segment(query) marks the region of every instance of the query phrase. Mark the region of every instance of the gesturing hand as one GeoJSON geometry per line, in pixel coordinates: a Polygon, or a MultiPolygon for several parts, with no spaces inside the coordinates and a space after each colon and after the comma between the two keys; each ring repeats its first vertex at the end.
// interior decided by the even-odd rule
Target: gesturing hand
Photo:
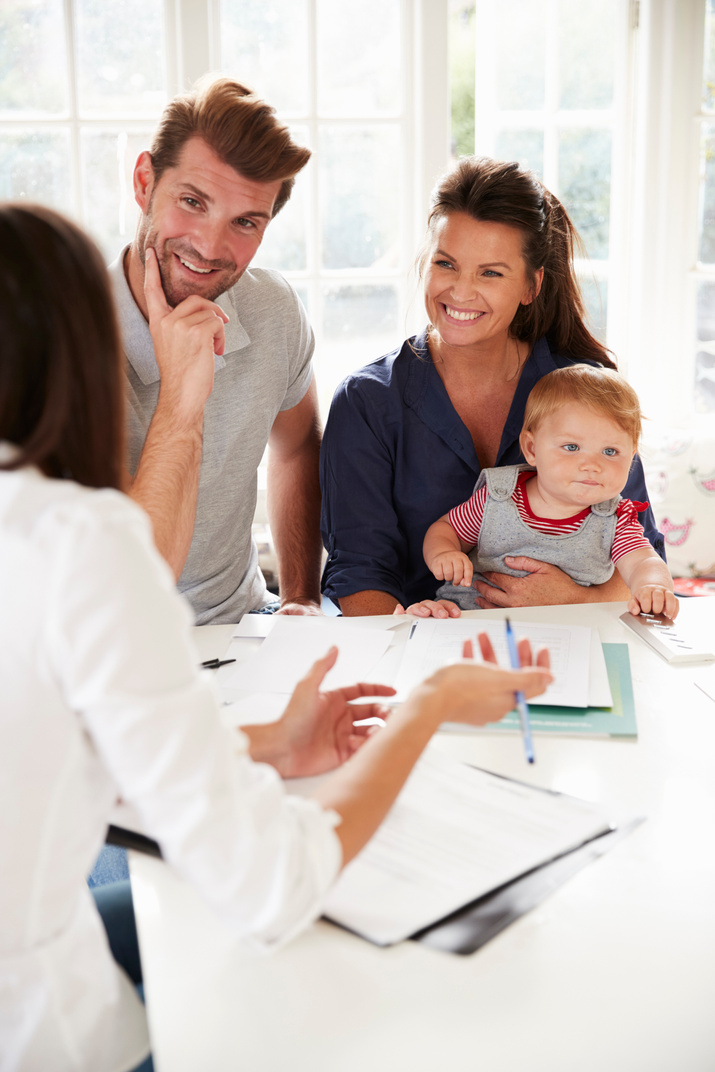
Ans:
{"type": "Polygon", "coordinates": [[[214,368],[214,353],[222,354],[225,346],[224,324],[228,322],[228,316],[216,303],[195,295],[188,297],[173,309],[168,305],[163,289],[155,250],[148,246],[145,255],[144,293],[149,315],[149,325],[161,378],[161,394],[168,397],[177,415],[191,417],[201,414],[213,386],[214,368]]]}
{"type": "MultiPolygon", "coordinates": [[[[442,720],[480,725],[499,720],[514,707],[514,692],[521,691],[527,699],[543,692],[553,679],[549,669],[550,664],[548,650],[539,650],[534,663],[529,640],[520,640],[518,646],[522,669],[516,670],[501,669],[497,666],[494,650],[487,634],[482,632],[478,638],[482,655],[488,665],[477,665],[467,661],[443,667],[430,677],[421,688],[432,692],[439,704],[442,720]]],[[[474,657],[472,641],[464,641],[463,656],[466,661],[474,657]]]]}
{"type": "Polygon", "coordinates": [[[396,690],[386,685],[360,683],[350,687],[321,692],[320,687],[327,673],[335,664],[339,650],[333,646],[324,657],[313,664],[307,675],[299,682],[276,729],[280,732],[281,754],[272,758],[271,762],[283,777],[297,777],[319,774],[339,766],[362,745],[375,727],[354,726],[353,719],[386,718],[390,709],[379,703],[351,706],[350,701],[367,696],[392,696],[396,690]]]}

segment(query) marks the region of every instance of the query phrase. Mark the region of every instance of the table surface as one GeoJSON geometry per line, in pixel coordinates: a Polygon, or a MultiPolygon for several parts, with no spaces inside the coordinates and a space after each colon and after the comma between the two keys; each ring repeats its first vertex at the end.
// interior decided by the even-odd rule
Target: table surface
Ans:
{"type": "MultiPolygon", "coordinates": [[[[254,1072],[475,1072],[714,1072],[715,1063],[715,859],[712,834],[715,829],[715,702],[693,682],[715,676],[713,669],[668,665],[617,620],[625,603],[512,610],[513,620],[586,624],[598,628],[602,641],[629,644],[639,733],[637,741],[537,735],[537,764],[526,767],[520,736],[442,732],[431,746],[497,772],[601,803],[609,814],[645,815],[648,821],[474,954],[464,957],[435,951],[409,941],[384,950],[322,921],[282,950],[267,956],[236,943],[196,893],[157,860],[131,853],[131,870],[145,978],[148,1012],[157,1072],[244,1069],[254,1072]]],[[[229,644],[239,659],[253,642],[231,640],[232,626],[196,629],[202,658],[222,653],[229,644]]],[[[705,599],[682,601],[682,617],[715,642],[715,603],[705,599]]],[[[504,617],[494,610],[474,617],[504,617]]]]}

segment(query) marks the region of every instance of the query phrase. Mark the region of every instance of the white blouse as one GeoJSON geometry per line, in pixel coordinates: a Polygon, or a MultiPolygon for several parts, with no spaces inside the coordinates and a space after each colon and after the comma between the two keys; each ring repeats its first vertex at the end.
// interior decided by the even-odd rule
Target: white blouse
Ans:
{"type": "MultiPolygon", "coordinates": [[[[138,1063],[149,1050],[144,1012],[131,984],[114,963],[86,879],[105,837],[108,815],[118,795],[134,807],[170,864],[192,882],[238,934],[269,946],[285,940],[318,916],[323,895],[339,871],[341,850],[334,828],[338,818],[312,801],[288,797],[274,769],[250,761],[244,735],[221,727],[211,676],[199,670],[189,631],[191,615],[153,544],[148,519],[127,497],[109,490],[92,491],[67,481],[49,480],[33,469],[0,473],[0,971],[0,1070],[122,1072],[138,1063]]],[[[0,445],[0,460],[11,448],[0,445]]]]}

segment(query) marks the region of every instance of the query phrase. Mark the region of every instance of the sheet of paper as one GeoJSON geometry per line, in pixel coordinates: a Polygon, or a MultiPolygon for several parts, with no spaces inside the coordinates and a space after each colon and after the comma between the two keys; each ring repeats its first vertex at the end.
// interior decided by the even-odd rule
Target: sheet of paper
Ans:
{"type": "MultiPolygon", "coordinates": [[[[479,657],[476,641],[477,631],[489,633],[498,662],[503,666],[509,665],[504,622],[492,620],[481,622],[465,619],[419,620],[411,637],[407,642],[395,685],[400,701],[420,681],[443,665],[461,658],[464,639],[474,640],[475,656],[479,657]]],[[[547,647],[550,653],[554,682],[544,694],[529,702],[572,707],[586,707],[589,703],[590,672],[593,630],[583,626],[550,625],[538,623],[520,623],[512,618],[512,625],[517,637],[528,636],[534,648],[547,647]]],[[[599,687],[603,694],[603,677],[607,681],[604,662],[599,687]]]]}
{"type": "Polygon", "coordinates": [[[359,855],[347,866],[327,899],[326,916],[381,945],[397,942],[508,881],[611,828],[608,820],[596,806],[574,798],[550,793],[472,768],[430,749],[421,759],[381,828],[359,855]]]}
{"type": "Polygon", "coordinates": [[[292,616],[273,616],[270,631],[255,654],[236,668],[225,683],[232,689],[253,691],[263,693],[290,693],[315,661],[325,655],[333,644],[339,648],[338,659],[334,668],[326,676],[323,687],[328,690],[353,684],[360,681],[372,682],[372,671],[393,640],[393,632],[355,626],[340,618],[292,616]]]}
{"type": "Polygon", "coordinates": [[[588,707],[612,707],[613,701],[604,652],[598,631],[594,629],[591,632],[590,668],[588,700],[588,707]]]}

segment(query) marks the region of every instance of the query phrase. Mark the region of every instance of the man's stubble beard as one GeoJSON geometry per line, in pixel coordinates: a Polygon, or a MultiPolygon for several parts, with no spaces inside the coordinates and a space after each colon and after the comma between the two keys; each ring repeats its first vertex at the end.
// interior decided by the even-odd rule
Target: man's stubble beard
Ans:
{"type": "Polygon", "coordinates": [[[234,269],[233,274],[227,275],[222,272],[213,285],[204,290],[201,284],[199,275],[194,289],[188,281],[177,287],[172,282],[171,266],[176,253],[180,253],[185,259],[194,262],[201,262],[202,258],[194,251],[181,249],[174,251],[168,249],[166,243],[159,248],[157,240],[157,232],[151,230],[151,213],[144,217],[137,238],[137,247],[142,264],[145,268],[145,252],[148,247],[153,247],[157,255],[157,261],[163,290],[168,305],[174,308],[187,298],[195,294],[209,301],[214,301],[237,283],[245,269],[234,269]]]}

